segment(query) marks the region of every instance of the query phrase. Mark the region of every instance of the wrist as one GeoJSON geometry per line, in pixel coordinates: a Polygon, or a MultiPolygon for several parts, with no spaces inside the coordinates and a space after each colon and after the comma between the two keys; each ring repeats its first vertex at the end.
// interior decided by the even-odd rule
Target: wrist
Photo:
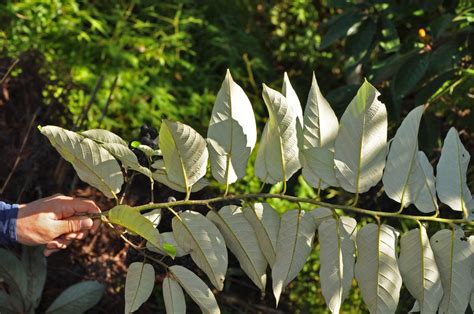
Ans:
{"type": "Polygon", "coordinates": [[[16,224],[18,213],[19,205],[15,204],[10,205],[0,201],[0,243],[6,243],[4,244],[13,243],[17,240],[16,224]]]}

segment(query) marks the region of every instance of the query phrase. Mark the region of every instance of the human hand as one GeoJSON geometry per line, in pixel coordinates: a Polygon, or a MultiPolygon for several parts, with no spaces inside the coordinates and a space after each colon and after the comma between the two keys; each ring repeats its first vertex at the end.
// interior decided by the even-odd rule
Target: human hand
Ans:
{"type": "Polygon", "coordinates": [[[47,244],[43,255],[48,256],[60,249],[64,249],[75,239],[84,239],[87,235],[89,231],[95,234],[100,224],[100,220],[94,220],[83,215],[91,213],[99,213],[100,209],[93,201],[79,198],[74,198],[58,194],[50,197],[41,199],[27,204],[23,204],[19,206],[18,215],[16,224],[17,242],[27,245],[34,245],[47,244]]]}

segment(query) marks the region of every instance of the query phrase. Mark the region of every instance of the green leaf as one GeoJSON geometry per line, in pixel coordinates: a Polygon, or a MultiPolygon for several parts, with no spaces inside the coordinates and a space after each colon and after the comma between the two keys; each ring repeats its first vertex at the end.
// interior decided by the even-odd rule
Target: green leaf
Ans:
{"type": "Polygon", "coordinates": [[[199,277],[189,270],[182,266],[174,265],[169,268],[169,270],[181,286],[200,308],[203,313],[208,314],[219,314],[220,310],[218,306],[215,298],[212,292],[209,288],[199,277]]]}
{"type": "Polygon", "coordinates": [[[422,171],[421,170],[423,184],[414,203],[418,210],[424,213],[429,213],[434,211],[438,209],[438,205],[436,195],[435,179],[434,174],[433,168],[425,154],[421,150],[417,154],[417,159],[422,171]]]}
{"type": "Polygon", "coordinates": [[[161,156],[161,154],[160,150],[156,150],[151,147],[147,145],[141,144],[141,142],[137,141],[133,141],[131,144],[132,147],[139,150],[143,153],[149,158],[153,157],[154,156],[161,156]]]}
{"type": "Polygon", "coordinates": [[[402,280],[397,263],[396,251],[398,234],[392,227],[385,225],[378,225],[370,223],[361,228],[358,232],[357,237],[357,261],[355,267],[355,274],[363,299],[371,313],[395,313],[399,301],[400,291],[402,284],[402,280]]]}
{"type": "Polygon", "coordinates": [[[162,287],[163,293],[163,298],[165,303],[166,313],[169,314],[181,314],[179,313],[186,314],[186,306],[184,294],[182,289],[178,282],[171,277],[167,275],[163,281],[162,287]]]}
{"type": "Polygon", "coordinates": [[[172,122],[167,120],[163,120],[160,130],[159,142],[162,152],[167,175],[170,181],[182,187],[187,191],[200,179],[206,174],[208,156],[208,152],[204,138],[192,128],[179,122],[172,122]]]}
{"type": "Polygon", "coordinates": [[[403,121],[391,142],[390,147],[382,180],[384,185],[385,193],[392,199],[400,203],[404,207],[414,203],[420,190],[424,184],[424,174],[418,162],[418,132],[421,119],[424,109],[422,105],[412,110],[403,121]]]}
{"type": "Polygon", "coordinates": [[[276,300],[277,306],[282,291],[297,275],[304,265],[312,250],[313,243],[316,227],[312,216],[303,211],[291,210],[284,213],[281,219],[281,223],[278,238],[275,262],[272,269],[273,292],[276,300]]]}
{"type": "Polygon", "coordinates": [[[467,172],[470,158],[470,154],[465,148],[460,140],[456,129],[452,127],[445,138],[440,157],[437,166],[436,189],[440,200],[454,210],[462,212],[466,219],[469,215],[467,205],[472,199],[472,196],[467,184],[467,172]]]}
{"type": "Polygon", "coordinates": [[[155,282],[155,272],[153,267],[151,264],[139,262],[135,262],[130,265],[127,274],[125,286],[125,313],[131,313],[137,311],[143,303],[147,301],[151,294],[153,290],[155,282]]]}
{"type": "Polygon", "coordinates": [[[365,81],[360,88],[356,95],[347,108],[342,116],[338,135],[335,142],[335,154],[336,176],[342,188],[348,192],[357,193],[365,192],[378,183],[381,179],[385,162],[387,143],[387,112],[384,104],[377,99],[380,94],[369,82],[365,81]]]}
{"type": "Polygon", "coordinates": [[[224,238],[215,225],[204,216],[197,212],[189,211],[184,211],[172,219],[173,234],[179,246],[185,250],[190,252],[191,257],[198,267],[202,269],[207,275],[214,286],[220,291],[222,290],[228,263],[228,258],[224,238]]]}
{"type": "Polygon", "coordinates": [[[0,313],[5,314],[14,314],[19,312],[20,310],[15,311],[14,307],[10,304],[11,300],[14,297],[9,296],[7,293],[2,290],[0,290],[0,313]]]}
{"type": "Polygon", "coordinates": [[[109,211],[108,218],[111,223],[123,226],[124,227],[134,233],[142,237],[148,241],[153,245],[160,248],[159,235],[160,237],[158,230],[154,227],[153,223],[146,218],[142,216],[139,212],[132,208],[126,205],[119,205],[114,207],[109,211]]]}
{"type": "Polygon", "coordinates": [[[226,244],[229,249],[236,257],[240,264],[241,269],[246,273],[253,282],[261,291],[265,291],[267,277],[266,274],[267,262],[262,252],[265,248],[260,249],[257,237],[250,223],[245,218],[241,208],[234,205],[229,205],[221,208],[218,212],[210,211],[207,214],[207,218],[215,224],[223,235],[226,244]]]}
{"type": "MultiPolygon", "coordinates": [[[[3,278],[9,289],[11,295],[13,299],[20,301],[24,300],[27,295],[28,288],[27,275],[24,266],[16,256],[12,253],[6,249],[0,248],[0,278],[3,278]]],[[[21,301],[19,304],[14,304],[21,308],[15,308],[15,310],[20,311],[25,311],[24,306],[21,301]]]]}
{"type": "Polygon", "coordinates": [[[361,15],[353,12],[350,12],[339,15],[336,19],[331,25],[326,33],[323,37],[319,49],[324,49],[328,47],[337,40],[347,35],[352,27],[360,21],[361,15]]]}
{"type": "Polygon", "coordinates": [[[268,87],[264,84],[263,87],[263,97],[269,113],[269,121],[266,123],[258,151],[255,166],[255,173],[258,178],[264,182],[269,183],[285,182],[300,168],[299,153],[297,133],[297,116],[292,107],[288,103],[287,99],[280,93],[268,87]]]}
{"type": "Polygon", "coordinates": [[[472,266],[470,243],[464,239],[464,233],[461,229],[451,230],[445,229],[439,231],[430,238],[430,243],[435,255],[435,259],[441,275],[441,280],[444,292],[439,309],[439,313],[465,313],[467,307],[470,299],[472,284],[472,276],[471,272],[472,266]]]}
{"type": "Polygon", "coordinates": [[[268,203],[256,203],[243,207],[243,214],[254,230],[258,241],[259,246],[270,266],[273,267],[276,255],[277,239],[280,226],[280,217],[276,211],[268,203]]]}
{"type": "Polygon", "coordinates": [[[355,253],[355,246],[354,242],[351,238],[351,234],[353,233],[357,223],[353,218],[347,217],[342,217],[337,220],[333,218],[328,219],[322,222],[318,228],[318,234],[320,245],[320,260],[321,264],[320,273],[320,277],[322,292],[327,305],[332,313],[339,313],[342,303],[349,293],[354,275],[355,253]]]}
{"type": "Polygon", "coordinates": [[[312,83],[305,109],[304,118],[304,129],[303,133],[304,139],[303,149],[300,155],[303,167],[303,177],[310,185],[316,188],[324,188],[330,185],[339,186],[335,176],[334,153],[334,143],[338,132],[339,126],[338,120],[330,105],[320,91],[315,75],[313,74],[312,83]]]}
{"type": "Polygon", "coordinates": [[[171,252],[174,256],[171,257],[181,257],[187,255],[190,251],[184,249],[178,245],[172,232],[165,232],[160,234],[159,240],[160,246],[155,246],[149,242],[146,243],[146,248],[153,252],[158,253],[163,255],[167,255],[171,252]]]}
{"type": "Polygon", "coordinates": [[[349,56],[357,63],[370,52],[369,49],[373,41],[376,30],[376,23],[372,20],[373,19],[369,17],[363,21],[358,28],[356,33],[348,37],[346,41],[346,49],[349,56]]]}
{"type": "Polygon", "coordinates": [[[32,310],[36,309],[40,303],[44,285],[46,280],[47,268],[47,262],[45,257],[43,253],[44,247],[42,246],[30,247],[32,246],[22,246],[22,256],[21,260],[28,279],[27,290],[27,295],[25,295],[25,299],[30,303],[29,309],[32,310]]]}
{"type": "Polygon", "coordinates": [[[49,307],[46,311],[47,314],[58,313],[65,314],[82,313],[87,311],[99,302],[104,292],[104,286],[96,281],[83,281],[69,287],[60,294],[49,307]]]}
{"type": "Polygon", "coordinates": [[[119,165],[115,159],[110,153],[95,142],[76,133],[56,126],[46,126],[41,128],[41,133],[47,137],[51,143],[64,159],[71,163],[76,171],[80,179],[89,184],[97,188],[109,198],[117,198],[116,194],[119,192],[123,183],[123,176],[119,165]]]}
{"type": "Polygon", "coordinates": [[[443,295],[443,291],[440,274],[435,259],[434,254],[431,248],[425,227],[413,229],[402,235],[399,262],[400,271],[405,285],[410,293],[417,301],[420,313],[436,313],[439,304],[443,295]]]}
{"type": "Polygon", "coordinates": [[[223,184],[230,184],[245,176],[249,157],[255,145],[257,136],[256,125],[254,114],[250,101],[240,86],[234,82],[229,70],[227,70],[226,76],[217,96],[214,104],[207,134],[209,146],[212,174],[217,181],[223,184]]]}
{"type": "Polygon", "coordinates": [[[399,50],[400,46],[400,38],[399,38],[397,30],[394,23],[390,19],[386,18],[381,18],[382,24],[382,28],[381,33],[382,31],[383,40],[380,41],[380,45],[385,51],[387,53],[395,52],[399,50]]]}
{"type": "Polygon", "coordinates": [[[397,97],[402,98],[409,94],[420,80],[424,77],[425,74],[428,69],[430,62],[430,54],[428,53],[421,54],[415,55],[406,61],[399,69],[397,73],[394,78],[394,89],[397,97]]]}

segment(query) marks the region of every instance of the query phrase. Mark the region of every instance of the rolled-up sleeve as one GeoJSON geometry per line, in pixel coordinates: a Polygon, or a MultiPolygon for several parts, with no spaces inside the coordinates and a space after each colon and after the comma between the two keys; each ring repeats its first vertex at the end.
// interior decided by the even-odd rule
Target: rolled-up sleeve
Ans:
{"type": "Polygon", "coordinates": [[[18,211],[19,206],[16,204],[9,204],[0,201],[0,244],[9,244],[15,242],[17,238],[16,231],[16,222],[18,211]]]}

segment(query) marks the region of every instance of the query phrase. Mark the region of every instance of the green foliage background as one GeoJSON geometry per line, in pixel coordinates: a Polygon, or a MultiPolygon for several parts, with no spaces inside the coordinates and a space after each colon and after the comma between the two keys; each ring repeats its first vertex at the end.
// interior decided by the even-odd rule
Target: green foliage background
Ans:
{"type": "MultiPolygon", "coordinates": [[[[0,5],[0,56],[11,61],[33,58],[45,83],[41,91],[43,105],[64,104],[69,112],[63,122],[65,127],[102,128],[110,129],[128,139],[136,138],[140,126],[145,123],[158,128],[162,118],[182,121],[205,133],[213,102],[228,67],[251,100],[261,127],[266,118],[266,111],[260,96],[262,81],[278,89],[281,85],[284,71],[288,72],[301,101],[305,103],[310,84],[311,73],[315,70],[322,90],[339,117],[365,77],[379,89],[390,114],[391,134],[408,111],[419,104],[429,104],[420,132],[420,147],[428,154],[439,149],[448,126],[456,126],[468,150],[474,148],[474,69],[472,64],[474,9],[471,1],[376,0],[366,1],[344,0],[277,0],[273,1],[243,0],[160,1],[146,0],[94,1],[66,0],[5,0],[0,5]],[[96,88],[97,92],[82,126],[79,121],[96,88]],[[111,93],[111,98],[106,113],[104,109],[111,93]]],[[[284,306],[295,312],[320,313],[326,310],[317,280],[319,263],[316,252],[296,282],[292,284],[284,306]]],[[[248,176],[234,188],[240,191],[256,191],[260,185],[253,177],[253,170],[249,166],[248,176]]],[[[289,191],[301,196],[315,195],[315,191],[295,177],[289,191]]],[[[353,290],[344,311],[357,313],[363,306],[358,290],[353,290]]],[[[344,198],[331,190],[322,194],[326,198],[344,198]]],[[[21,75],[22,67],[12,67],[12,77],[21,75]]],[[[468,176],[468,185],[473,189],[472,167],[468,176]]],[[[378,203],[367,199],[369,206],[380,207],[378,203]]],[[[286,204],[275,204],[283,211],[286,204]]]]}

